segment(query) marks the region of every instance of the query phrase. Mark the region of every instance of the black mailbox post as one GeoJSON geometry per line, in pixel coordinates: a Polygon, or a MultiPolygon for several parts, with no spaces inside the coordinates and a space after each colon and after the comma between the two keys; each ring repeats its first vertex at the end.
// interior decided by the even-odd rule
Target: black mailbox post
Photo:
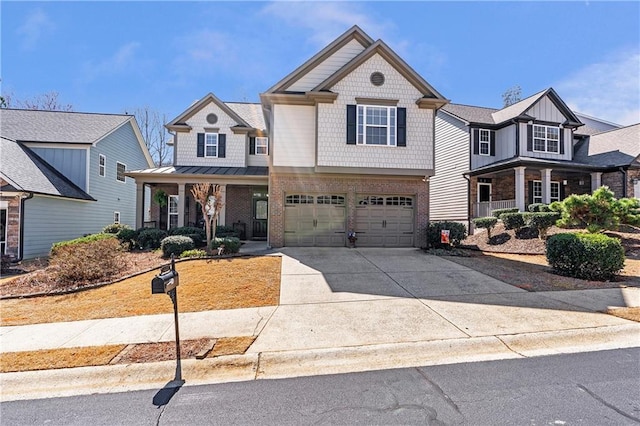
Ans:
{"type": "Polygon", "coordinates": [[[175,335],[176,337],[176,351],[177,361],[175,379],[176,382],[182,382],[181,371],[181,363],[180,344],[179,333],[178,314],[177,291],[177,287],[179,284],[179,275],[175,268],[175,260],[172,254],[171,264],[163,267],[158,275],[152,279],[151,286],[151,290],[152,294],[168,294],[172,301],[174,309],[175,335]]]}

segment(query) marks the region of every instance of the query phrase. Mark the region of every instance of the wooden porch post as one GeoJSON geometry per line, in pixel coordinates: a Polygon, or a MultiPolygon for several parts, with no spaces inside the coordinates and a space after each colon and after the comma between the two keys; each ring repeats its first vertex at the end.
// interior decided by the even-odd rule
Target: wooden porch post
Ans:
{"type": "Polygon", "coordinates": [[[185,216],[184,218],[185,208],[185,183],[178,183],[178,220],[177,227],[183,227],[185,222],[185,216]]]}
{"type": "Polygon", "coordinates": [[[135,223],[134,225],[136,230],[144,226],[144,215],[145,210],[144,199],[144,191],[145,183],[136,181],[136,206],[135,223]]]}
{"type": "Polygon", "coordinates": [[[591,174],[590,172],[591,178],[591,190],[592,192],[599,188],[601,185],[601,180],[602,172],[592,172],[591,174]]]}
{"type": "Polygon", "coordinates": [[[515,175],[515,196],[516,206],[521,212],[525,211],[525,206],[526,202],[525,197],[526,192],[525,189],[525,171],[526,167],[522,166],[514,167],[515,175]]]}
{"type": "Polygon", "coordinates": [[[542,191],[542,202],[545,204],[550,204],[551,184],[551,173],[552,169],[541,169],[542,191]]]}

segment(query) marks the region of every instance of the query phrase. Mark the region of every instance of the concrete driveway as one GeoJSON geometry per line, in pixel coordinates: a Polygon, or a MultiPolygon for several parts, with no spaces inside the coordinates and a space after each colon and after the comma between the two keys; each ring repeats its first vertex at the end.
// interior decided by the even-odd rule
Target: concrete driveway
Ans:
{"type": "Polygon", "coordinates": [[[627,324],[625,320],[595,312],[587,307],[556,298],[547,297],[545,293],[530,293],[440,257],[426,255],[419,249],[337,248],[286,248],[279,251],[283,254],[280,305],[269,319],[249,352],[302,350],[427,341],[554,331],[627,324]]]}

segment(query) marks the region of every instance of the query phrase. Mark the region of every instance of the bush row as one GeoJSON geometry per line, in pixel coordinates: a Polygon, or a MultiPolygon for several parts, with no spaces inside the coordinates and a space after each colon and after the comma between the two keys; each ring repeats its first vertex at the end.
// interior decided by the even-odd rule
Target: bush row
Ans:
{"type": "Polygon", "coordinates": [[[624,250],[619,240],[600,234],[561,233],[551,236],[547,241],[546,256],[550,266],[560,274],[588,280],[605,280],[613,278],[624,266],[624,250]]]}
{"type": "Polygon", "coordinates": [[[488,238],[491,238],[491,230],[497,224],[498,216],[503,223],[506,229],[518,231],[522,228],[527,227],[537,230],[540,238],[544,240],[547,230],[557,222],[560,218],[560,214],[555,212],[543,211],[546,205],[539,204],[532,209],[536,212],[510,212],[504,211],[510,209],[505,209],[498,215],[491,217],[475,218],[472,221],[477,228],[483,228],[488,230],[488,238]]]}

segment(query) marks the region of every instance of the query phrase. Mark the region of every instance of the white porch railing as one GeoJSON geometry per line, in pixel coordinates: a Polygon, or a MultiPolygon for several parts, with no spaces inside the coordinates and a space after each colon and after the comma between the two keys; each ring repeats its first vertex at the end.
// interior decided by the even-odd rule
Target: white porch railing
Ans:
{"type": "Polygon", "coordinates": [[[516,208],[516,200],[498,200],[500,201],[482,202],[478,202],[473,204],[473,217],[484,217],[491,216],[493,211],[499,209],[512,208],[516,208]]]}

